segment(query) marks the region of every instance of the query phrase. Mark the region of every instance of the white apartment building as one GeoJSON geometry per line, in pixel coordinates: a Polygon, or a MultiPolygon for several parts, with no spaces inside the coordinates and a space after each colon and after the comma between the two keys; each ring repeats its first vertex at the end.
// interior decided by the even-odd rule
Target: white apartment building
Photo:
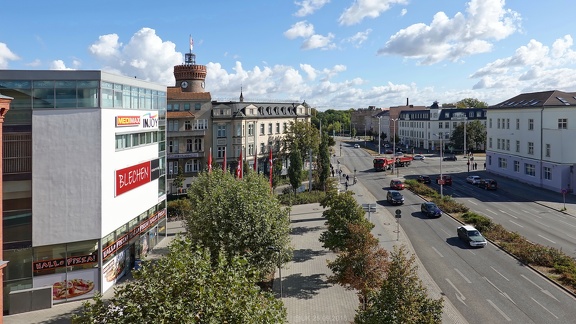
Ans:
{"type": "Polygon", "coordinates": [[[521,94],[488,108],[487,143],[486,157],[487,161],[487,170],[491,172],[540,187],[560,192],[572,192],[576,179],[574,175],[574,166],[576,162],[576,151],[572,142],[576,136],[576,123],[570,121],[576,120],[576,92],[545,91],[521,94]]]}

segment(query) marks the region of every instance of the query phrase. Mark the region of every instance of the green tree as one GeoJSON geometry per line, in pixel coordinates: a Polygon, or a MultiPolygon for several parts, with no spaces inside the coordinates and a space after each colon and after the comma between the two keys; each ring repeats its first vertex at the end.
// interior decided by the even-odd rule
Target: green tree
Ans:
{"type": "Polygon", "coordinates": [[[355,323],[377,324],[382,323],[402,324],[405,323],[442,323],[443,302],[442,298],[434,299],[428,297],[426,289],[417,275],[414,254],[407,258],[407,253],[405,247],[399,247],[395,246],[391,256],[386,278],[379,292],[370,293],[366,309],[358,311],[355,318],[355,323]]]}
{"type": "Polygon", "coordinates": [[[312,124],[302,121],[298,121],[296,122],[291,122],[284,138],[284,149],[286,154],[290,153],[295,150],[299,150],[301,158],[308,157],[311,149],[313,155],[317,155],[320,139],[318,131],[312,124]]]}
{"type": "MultiPolygon", "coordinates": [[[[486,128],[482,122],[478,120],[470,121],[466,126],[466,145],[468,150],[473,149],[481,148],[485,148],[487,137],[487,133],[486,128]]],[[[464,123],[459,123],[452,133],[450,137],[450,145],[457,149],[463,151],[464,147],[464,123]]]]}
{"type": "Polygon", "coordinates": [[[185,178],[184,176],[182,167],[178,167],[178,172],[176,176],[173,180],[172,182],[172,186],[176,187],[176,192],[180,194],[180,190],[183,186],[185,178]]]}
{"type": "Polygon", "coordinates": [[[375,226],[366,219],[364,210],[357,202],[350,191],[338,194],[334,192],[329,192],[326,197],[321,203],[324,208],[328,208],[322,213],[326,220],[327,229],[320,236],[319,240],[323,243],[323,247],[333,251],[338,252],[346,248],[346,239],[350,237],[349,224],[358,224],[367,228],[371,229],[375,226]]]}
{"type": "Polygon", "coordinates": [[[296,149],[292,151],[289,155],[289,160],[288,175],[292,188],[294,192],[301,186],[302,178],[302,169],[303,165],[302,158],[300,154],[300,151],[296,149]]]}
{"type": "Polygon", "coordinates": [[[474,98],[466,98],[457,102],[456,105],[457,108],[487,108],[488,104],[487,103],[474,98]]]}
{"type": "Polygon", "coordinates": [[[244,258],[236,257],[227,260],[223,255],[219,255],[215,264],[208,250],[200,249],[187,239],[176,238],[171,244],[167,255],[159,260],[144,263],[141,269],[133,272],[134,280],[116,288],[114,297],[104,301],[99,294],[92,302],[85,302],[81,312],[73,317],[73,323],[117,323],[121,324],[146,323],[287,323],[287,314],[283,304],[270,293],[261,291],[254,281],[259,276],[244,258]]]}
{"type": "Polygon", "coordinates": [[[222,251],[229,260],[236,256],[244,256],[261,273],[266,275],[275,269],[276,260],[281,259],[284,263],[291,259],[292,252],[289,237],[290,225],[287,211],[283,209],[279,202],[271,192],[268,179],[254,172],[245,173],[242,180],[237,180],[230,174],[214,169],[211,173],[201,172],[188,191],[192,209],[190,215],[185,219],[186,235],[203,247],[207,247],[211,252],[213,257],[217,257],[222,251]],[[280,256],[270,248],[280,249],[280,256]]]}
{"type": "Polygon", "coordinates": [[[386,250],[380,247],[378,239],[373,236],[368,227],[361,225],[352,223],[348,225],[350,236],[345,239],[345,246],[334,261],[329,261],[328,266],[334,274],[328,277],[329,282],[339,284],[350,290],[356,290],[362,305],[365,306],[369,293],[380,288],[385,278],[388,264],[388,254],[386,250]]]}
{"type": "Polygon", "coordinates": [[[387,134],[384,132],[383,131],[380,135],[380,137],[382,141],[386,141],[387,137],[387,134]]]}
{"type": "Polygon", "coordinates": [[[356,136],[357,132],[355,127],[354,126],[351,130],[351,138],[357,137],[356,136]]]}
{"type": "Polygon", "coordinates": [[[329,141],[330,137],[326,134],[323,134],[321,143],[320,144],[318,160],[318,170],[319,186],[326,192],[326,182],[330,175],[330,164],[329,141]]]}
{"type": "Polygon", "coordinates": [[[276,158],[274,159],[273,160],[273,176],[272,178],[273,188],[276,188],[282,176],[283,162],[281,158],[276,158]]]}
{"type": "Polygon", "coordinates": [[[182,219],[191,212],[191,205],[189,200],[184,198],[182,199],[178,199],[170,201],[169,200],[167,206],[167,210],[168,216],[169,218],[182,219]]]}

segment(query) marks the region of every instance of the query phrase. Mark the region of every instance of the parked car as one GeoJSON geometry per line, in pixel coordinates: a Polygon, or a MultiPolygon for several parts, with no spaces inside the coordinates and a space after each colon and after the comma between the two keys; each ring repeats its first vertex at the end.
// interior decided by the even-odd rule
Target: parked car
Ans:
{"type": "Polygon", "coordinates": [[[385,152],[385,154],[392,154],[393,153],[392,149],[386,149],[385,152]]]}
{"type": "Polygon", "coordinates": [[[425,175],[420,175],[417,177],[417,181],[421,183],[428,184],[432,183],[431,182],[431,178],[429,176],[425,175]]]}
{"type": "Polygon", "coordinates": [[[398,151],[394,154],[396,157],[401,157],[405,155],[403,154],[405,153],[398,151]]]}
{"type": "Polygon", "coordinates": [[[402,181],[398,179],[394,179],[390,181],[390,188],[394,190],[403,190],[405,187],[404,183],[402,183],[402,181]]]}
{"type": "Polygon", "coordinates": [[[425,158],[425,156],[420,154],[417,154],[413,156],[413,159],[416,160],[424,160],[425,158]]]}
{"type": "Polygon", "coordinates": [[[487,190],[497,190],[497,181],[492,179],[481,179],[478,185],[479,187],[484,189],[487,190]]]}
{"type": "Polygon", "coordinates": [[[457,233],[459,238],[470,245],[472,247],[482,247],[486,246],[487,242],[486,240],[478,230],[472,226],[468,225],[464,225],[457,228],[457,233]]]}
{"type": "Polygon", "coordinates": [[[354,144],[354,148],[360,148],[360,145],[358,144],[354,144]]]}
{"type": "Polygon", "coordinates": [[[442,212],[436,204],[432,202],[425,202],[421,204],[421,212],[427,216],[430,217],[440,217],[442,214],[442,212]]]}
{"type": "Polygon", "coordinates": [[[445,156],[443,157],[443,161],[457,161],[457,157],[454,155],[448,155],[450,156],[445,156]]]}
{"type": "Polygon", "coordinates": [[[481,177],[476,175],[471,175],[466,178],[466,182],[467,182],[474,185],[478,185],[480,183],[481,179],[481,177]]]}
{"type": "Polygon", "coordinates": [[[389,190],[387,193],[387,202],[393,205],[400,205],[404,203],[404,198],[402,194],[399,191],[395,190],[389,190]]]}
{"type": "MultiPolygon", "coordinates": [[[[446,185],[451,186],[452,184],[452,179],[450,175],[443,175],[442,178],[444,180],[444,184],[442,185],[446,185]]],[[[439,183],[440,179],[440,176],[438,176],[437,179],[437,184],[441,184],[439,183]]]]}

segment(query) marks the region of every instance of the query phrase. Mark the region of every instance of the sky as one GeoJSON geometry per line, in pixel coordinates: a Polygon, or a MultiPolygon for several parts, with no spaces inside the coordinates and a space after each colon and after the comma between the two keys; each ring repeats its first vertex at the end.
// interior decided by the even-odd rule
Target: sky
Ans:
{"type": "Polygon", "coordinates": [[[184,63],[184,54],[192,51],[196,56],[196,63],[207,66],[206,88],[214,100],[238,100],[241,89],[246,101],[285,100],[305,101],[317,110],[399,106],[407,104],[429,106],[434,102],[453,103],[466,98],[474,98],[493,105],[522,93],[555,90],[576,92],[576,52],[573,45],[576,32],[573,0],[528,1],[524,0],[287,0],[137,1],[100,0],[95,2],[61,0],[45,1],[4,1],[0,34],[0,69],[21,70],[102,70],[171,86],[175,85],[173,67],[184,63]]]}

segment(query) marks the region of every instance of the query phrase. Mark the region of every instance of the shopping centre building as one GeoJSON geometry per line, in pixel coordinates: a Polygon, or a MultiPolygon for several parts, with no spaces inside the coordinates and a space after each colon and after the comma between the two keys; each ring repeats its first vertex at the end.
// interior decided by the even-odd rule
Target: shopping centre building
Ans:
{"type": "Polygon", "coordinates": [[[13,98],[10,111],[5,117],[3,131],[3,219],[4,229],[3,246],[4,260],[9,262],[5,270],[3,280],[5,312],[18,305],[11,305],[10,300],[19,294],[50,288],[53,304],[72,300],[90,298],[97,291],[103,292],[111,288],[117,280],[153,247],[166,232],[166,180],[165,176],[166,106],[166,86],[137,79],[98,71],[77,71],[1,70],[0,75],[0,95],[13,98]]]}

